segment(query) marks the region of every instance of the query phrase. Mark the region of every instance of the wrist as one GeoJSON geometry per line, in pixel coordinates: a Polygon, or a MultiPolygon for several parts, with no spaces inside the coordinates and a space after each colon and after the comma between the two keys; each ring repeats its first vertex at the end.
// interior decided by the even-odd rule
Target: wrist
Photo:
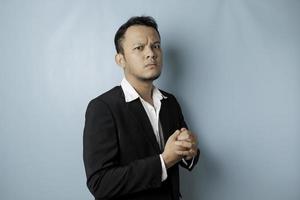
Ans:
{"type": "Polygon", "coordinates": [[[169,157],[169,156],[164,153],[161,154],[165,165],[167,169],[171,167],[171,163],[169,157]]]}

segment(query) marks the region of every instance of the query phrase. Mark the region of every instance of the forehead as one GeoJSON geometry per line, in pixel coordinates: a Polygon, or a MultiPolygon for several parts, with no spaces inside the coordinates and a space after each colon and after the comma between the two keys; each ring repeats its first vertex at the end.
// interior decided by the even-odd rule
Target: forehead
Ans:
{"type": "Polygon", "coordinates": [[[144,40],[149,40],[153,42],[160,41],[160,38],[157,32],[154,28],[142,25],[133,25],[135,26],[130,26],[126,31],[124,35],[124,43],[144,42],[147,42],[144,40]]]}

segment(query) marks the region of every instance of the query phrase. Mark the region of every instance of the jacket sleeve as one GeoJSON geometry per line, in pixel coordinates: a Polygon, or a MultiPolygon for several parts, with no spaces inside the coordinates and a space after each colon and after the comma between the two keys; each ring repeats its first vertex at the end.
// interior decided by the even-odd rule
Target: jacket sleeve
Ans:
{"type": "MultiPolygon", "coordinates": [[[[200,150],[198,148],[197,153],[197,155],[193,158],[195,159],[188,160],[187,159],[185,164],[182,160],[179,164],[184,168],[189,170],[190,171],[192,170],[197,163],[199,159],[200,154],[200,150]],[[192,162],[193,160],[193,164],[192,162]],[[191,165],[192,163],[192,167],[191,165]]],[[[188,129],[188,127],[184,119],[184,116],[183,116],[181,108],[178,102],[174,96],[176,105],[177,108],[177,111],[179,115],[179,121],[180,127],[184,127],[188,129]]]]}
{"type": "Polygon", "coordinates": [[[107,104],[99,99],[90,102],[87,108],[83,138],[83,156],[87,179],[87,186],[96,199],[101,199],[112,198],[137,192],[152,188],[161,187],[161,178],[162,170],[159,155],[144,158],[139,160],[135,160],[125,165],[121,165],[119,161],[119,149],[117,132],[117,128],[112,113],[107,104]]]}

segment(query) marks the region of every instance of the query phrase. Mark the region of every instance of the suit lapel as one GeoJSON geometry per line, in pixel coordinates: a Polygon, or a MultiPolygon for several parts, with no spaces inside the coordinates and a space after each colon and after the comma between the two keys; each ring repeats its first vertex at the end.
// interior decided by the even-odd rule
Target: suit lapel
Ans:
{"type": "Polygon", "coordinates": [[[170,130],[171,132],[170,127],[171,124],[170,123],[168,111],[170,109],[167,102],[168,102],[168,99],[162,99],[161,102],[161,107],[159,117],[160,117],[160,121],[162,128],[165,142],[166,144],[167,140],[172,133],[171,134],[170,130]]]}
{"type": "Polygon", "coordinates": [[[145,131],[141,131],[143,132],[139,134],[144,134],[145,137],[148,142],[152,145],[155,150],[155,151],[160,152],[160,149],[154,134],[153,129],[151,123],[143,106],[139,99],[137,99],[133,101],[127,103],[128,107],[128,110],[131,112],[138,123],[142,128],[145,131]]]}

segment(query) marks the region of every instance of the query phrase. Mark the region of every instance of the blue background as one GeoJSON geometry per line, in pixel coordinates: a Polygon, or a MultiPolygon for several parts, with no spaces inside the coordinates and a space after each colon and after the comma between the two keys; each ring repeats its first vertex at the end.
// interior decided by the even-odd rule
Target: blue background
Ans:
{"type": "Polygon", "coordinates": [[[184,199],[205,200],[300,200],[300,172],[300,55],[300,0],[239,0],[141,1],[137,0],[117,1],[76,1],[66,0],[40,1],[30,0],[26,1],[0,0],[0,170],[0,199],[7,200],[21,199],[26,200],[68,200],[93,199],[85,185],[85,176],[82,158],[82,136],[85,110],[89,100],[119,84],[123,76],[121,68],[115,64],[113,38],[118,27],[133,15],[151,15],[156,18],[162,37],[162,45],[164,52],[164,71],[156,85],[175,94],[182,106],[183,112],[190,127],[198,136],[202,155],[198,166],[191,173],[181,170],[181,182],[184,199]]]}

